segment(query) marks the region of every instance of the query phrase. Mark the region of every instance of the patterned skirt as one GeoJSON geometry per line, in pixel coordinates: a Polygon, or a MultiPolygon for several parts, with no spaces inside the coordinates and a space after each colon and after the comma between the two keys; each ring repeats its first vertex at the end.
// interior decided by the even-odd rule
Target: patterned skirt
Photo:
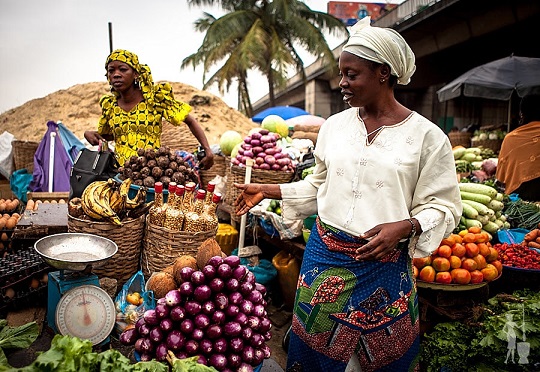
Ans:
{"type": "Polygon", "coordinates": [[[419,332],[418,303],[415,283],[412,274],[412,263],[408,253],[407,242],[401,243],[396,251],[381,260],[360,262],[354,259],[356,249],[363,244],[359,238],[323,224],[318,218],[312,229],[303,258],[293,311],[292,330],[288,349],[287,372],[357,371],[359,365],[362,372],[373,371],[398,371],[419,370],[419,332]],[[348,363],[355,354],[355,367],[348,363]]]}

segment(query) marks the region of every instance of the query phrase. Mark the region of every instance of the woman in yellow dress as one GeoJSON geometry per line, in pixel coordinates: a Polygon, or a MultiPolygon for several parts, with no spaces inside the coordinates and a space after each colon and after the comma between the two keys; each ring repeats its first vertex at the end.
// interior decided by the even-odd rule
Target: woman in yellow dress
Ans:
{"type": "Polygon", "coordinates": [[[154,84],[150,69],[147,65],[139,63],[138,56],[128,50],[117,49],[108,56],[105,66],[107,79],[110,84],[112,95],[105,95],[100,100],[102,114],[99,120],[97,131],[86,131],[84,135],[87,141],[93,145],[98,145],[100,141],[114,141],[116,154],[121,165],[133,155],[137,155],[137,148],[159,148],[161,144],[162,124],[163,119],[176,126],[185,123],[204,149],[206,155],[200,162],[201,168],[210,168],[213,164],[213,155],[203,130],[194,117],[190,115],[191,107],[186,103],[178,101],[174,97],[171,85],[167,83],[154,84]]]}

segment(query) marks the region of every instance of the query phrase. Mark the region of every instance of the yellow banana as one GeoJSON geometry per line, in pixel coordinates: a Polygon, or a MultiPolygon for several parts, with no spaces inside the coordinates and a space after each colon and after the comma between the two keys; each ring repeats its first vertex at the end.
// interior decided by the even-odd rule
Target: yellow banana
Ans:
{"type": "Polygon", "coordinates": [[[102,185],[105,181],[94,181],[85,188],[81,197],[82,202],[81,205],[84,212],[88,217],[98,220],[104,219],[101,215],[95,211],[98,207],[96,206],[96,202],[94,199],[94,191],[98,186],[102,185]]]}
{"type": "Polygon", "coordinates": [[[109,204],[112,210],[117,214],[124,209],[125,203],[125,198],[121,196],[120,192],[118,189],[114,189],[111,195],[109,204]]]}
{"type": "Polygon", "coordinates": [[[126,207],[129,209],[134,209],[138,207],[145,202],[146,198],[146,188],[142,187],[140,187],[136,195],[132,200],[128,197],[126,197],[126,207]]]}
{"type": "Polygon", "coordinates": [[[116,182],[112,179],[108,180],[94,189],[94,201],[96,201],[96,205],[98,208],[94,211],[99,214],[104,218],[118,225],[122,225],[122,224],[118,216],[112,209],[110,205],[111,196],[114,191],[113,187],[116,182]]]}

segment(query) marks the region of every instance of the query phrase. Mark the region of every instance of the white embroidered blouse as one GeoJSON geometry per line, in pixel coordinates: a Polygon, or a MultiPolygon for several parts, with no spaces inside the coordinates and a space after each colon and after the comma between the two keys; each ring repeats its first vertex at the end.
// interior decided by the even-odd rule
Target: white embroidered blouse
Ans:
{"type": "Polygon", "coordinates": [[[313,174],[301,181],[280,185],[283,201],[282,212],[285,219],[300,219],[316,213],[323,222],[354,235],[358,235],[381,223],[400,221],[412,217],[418,219],[423,231],[409,246],[411,256],[418,257],[427,256],[437,248],[441,240],[453,231],[461,216],[462,208],[451,145],[448,138],[440,128],[426,118],[415,112],[400,123],[382,128],[369,144],[365,126],[358,114],[358,108],[351,108],[332,116],[322,125],[314,152],[316,162],[313,174]]]}

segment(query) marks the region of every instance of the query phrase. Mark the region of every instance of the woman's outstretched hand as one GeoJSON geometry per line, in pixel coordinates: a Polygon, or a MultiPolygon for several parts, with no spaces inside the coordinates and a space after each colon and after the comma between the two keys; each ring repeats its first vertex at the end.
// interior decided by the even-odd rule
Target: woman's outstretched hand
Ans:
{"type": "Polygon", "coordinates": [[[264,199],[264,195],[260,184],[241,184],[235,183],[234,186],[241,190],[240,194],[237,198],[235,202],[235,213],[238,215],[242,215],[248,212],[252,208],[260,203],[264,199]]]}

